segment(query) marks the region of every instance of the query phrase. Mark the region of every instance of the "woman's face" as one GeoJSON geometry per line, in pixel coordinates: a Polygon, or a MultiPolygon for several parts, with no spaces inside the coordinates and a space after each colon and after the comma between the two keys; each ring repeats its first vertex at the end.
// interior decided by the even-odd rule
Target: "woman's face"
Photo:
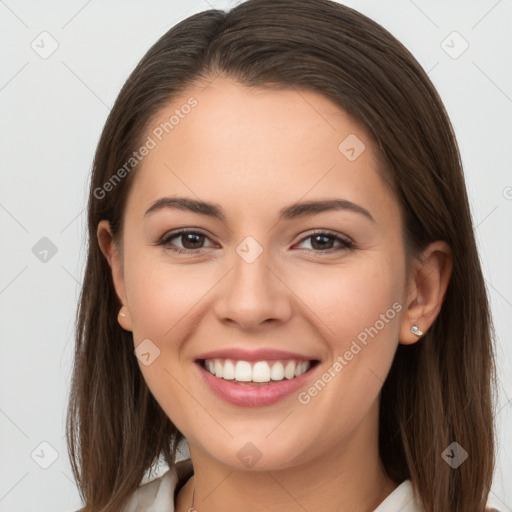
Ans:
{"type": "Polygon", "coordinates": [[[294,466],[354,444],[376,443],[379,393],[391,365],[405,318],[407,287],[401,217],[398,202],[378,174],[375,148],[364,129],[322,95],[313,92],[248,88],[220,77],[209,85],[192,87],[157,116],[145,136],[148,153],[138,165],[125,210],[122,267],[114,261],[114,277],[117,291],[127,310],[141,371],[155,398],[195,451],[231,467],[275,469],[294,466]],[[283,371],[295,376],[293,361],[317,361],[299,380],[282,378],[283,371]],[[223,369],[226,378],[215,377],[201,366],[203,358],[212,359],[212,371],[223,369]],[[270,370],[271,383],[233,383],[233,368],[239,379],[267,380],[270,370]],[[162,202],[163,197],[189,201],[184,203],[162,202]],[[304,207],[318,202],[333,202],[329,205],[304,207]],[[177,230],[188,230],[189,234],[172,236],[177,230]],[[199,204],[204,202],[215,206],[214,210],[199,204]]]}

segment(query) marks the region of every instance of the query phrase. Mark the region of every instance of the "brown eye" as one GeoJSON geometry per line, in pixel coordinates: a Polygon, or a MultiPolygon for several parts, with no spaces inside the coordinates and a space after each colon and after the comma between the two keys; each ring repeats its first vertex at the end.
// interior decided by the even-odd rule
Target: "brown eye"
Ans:
{"type": "Polygon", "coordinates": [[[349,240],[340,237],[332,233],[326,232],[316,232],[302,239],[301,244],[306,241],[310,240],[311,249],[306,248],[307,251],[330,253],[354,248],[355,244],[349,240]],[[338,242],[338,247],[333,246],[338,242]]]}
{"type": "Polygon", "coordinates": [[[334,241],[333,237],[322,235],[315,235],[311,237],[310,238],[312,242],[311,244],[313,249],[317,250],[326,249],[331,249],[335,241],[334,241]]]}
{"type": "Polygon", "coordinates": [[[202,233],[189,230],[183,230],[165,235],[157,244],[164,246],[169,249],[179,253],[199,253],[204,247],[205,240],[208,240],[208,237],[202,233]]]}
{"type": "Polygon", "coordinates": [[[187,233],[185,234],[178,235],[181,239],[184,248],[189,249],[195,249],[200,248],[204,240],[205,236],[201,234],[195,233],[187,233]]]}

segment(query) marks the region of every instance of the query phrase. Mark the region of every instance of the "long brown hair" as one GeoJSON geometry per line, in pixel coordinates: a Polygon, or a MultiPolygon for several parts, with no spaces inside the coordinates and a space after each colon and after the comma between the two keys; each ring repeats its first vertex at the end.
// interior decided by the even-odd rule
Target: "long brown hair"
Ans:
{"type": "Polygon", "coordinates": [[[453,271],[441,312],[421,341],[409,346],[400,345],[381,393],[379,447],[387,474],[398,484],[409,477],[427,512],[482,512],[491,486],[494,464],[494,431],[495,369],[492,343],[493,332],[485,286],[477,251],[460,156],[453,129],[443,105],[428,76],[405,47],[380,25],[351,8],[326,0],[249,0],[228,12],[209,10],[186,18],[163,35],[145,55],[125,83],[106,122],[95,154],[88,207],[89,246],[84,281],[77,313],[76,349],[67,420],[67,441],[73,472],[85,505],[82,511],[119,511],[156,459],[162,455],[172,468],[178,443],[184,438],[151,395],[134,357],[132,335],[119,327],[116,316],[121,305],[113,287],[110,267],[100,251],[95,230],[102,219],[110,221],[115,241],[120,244],[124,208],[136,166],[122,180],[112,181],[142,142],[151,119],[174,98],[200,79],[211,80],[220,75],[250,86],[317,91],[364,124],[383,158],[381,172],[392,186],[405,221],[404,242],[409,257],[416,255],[432,241],[445,240],[453,252],[453,271]],[[458,442],[470,457],[454,470],[440,456],[453,441],[458,442]]]}

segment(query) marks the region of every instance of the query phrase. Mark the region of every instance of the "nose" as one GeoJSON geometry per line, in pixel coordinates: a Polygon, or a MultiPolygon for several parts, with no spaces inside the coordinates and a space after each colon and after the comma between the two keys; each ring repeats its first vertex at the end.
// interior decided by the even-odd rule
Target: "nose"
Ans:
{"type": "Polygon", "coordinates": [[[223,281],[223,285],[217,291],[217,295],[214,306],[216,317],[225,324],[236,324],[239,328],[249,331],[271,325],[276,326],[285,322],[291,317],[292,311],[293,293],[285,284],[277,269],[278,265],[273,265],[270,257],[264,251],[255,261],[249,262],[235,254],[232,269],[223,281]]]}

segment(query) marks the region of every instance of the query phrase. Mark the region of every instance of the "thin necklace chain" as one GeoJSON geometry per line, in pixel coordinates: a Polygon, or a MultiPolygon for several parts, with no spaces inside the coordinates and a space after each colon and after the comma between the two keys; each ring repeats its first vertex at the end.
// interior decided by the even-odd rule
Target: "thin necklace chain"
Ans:
{"type": "MultiPolygon", "coordinates": [[[[194,477],[194,482],[192,498],[192,502],[190,507],[187,512],[200,512],[198,510],[194,508],[195,490],[195,479],[194,477]]],[[[386,498],[388,494],[386,494],[386,496],[382,499],[385,499],[386,498]]],[[[385,488],[385,483],[383,488],[385,488]]]]}
{"type": "Polygon", "coordinates": [[[195,477],[194,480],[194,485],[193,489],[192,502],[190,507],[188,511],[189,512],[198,512],[194,507],[195,488],[195,477]]]}

